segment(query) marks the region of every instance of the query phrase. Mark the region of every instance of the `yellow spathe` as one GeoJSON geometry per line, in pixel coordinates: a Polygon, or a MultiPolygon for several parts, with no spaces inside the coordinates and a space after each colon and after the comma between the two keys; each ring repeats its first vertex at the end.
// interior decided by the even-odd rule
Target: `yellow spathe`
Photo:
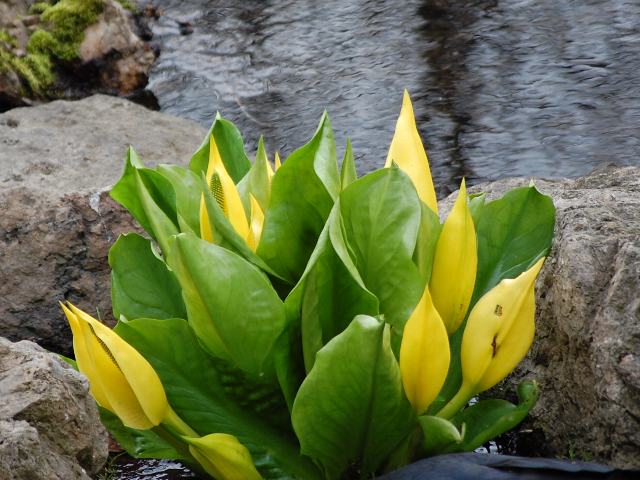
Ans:
{"type": "Polygon", "coordinates": [[[274,163],[275,171],[277,172],[281,165],[281,161],[278,150],[275,153],[274,163]]]}
{"type": "Polygon", "coordinates": [[[182,437],[188,443],[190,453],[208,473],[218,480],[261,480],[262,478],[254,466],[251,456],[247,448],[239,442],[237,438],[231,435],[219,433],[215,433],[199,438],[182,437]]]}
{"type": "Polygon", "coordinates": [[[248,246],[255,252],[259,244],[264,222],[264,215],[258,202],[253,195],[249,194],[251,209],[251,222],[249,235],[247,241],[248,246]]]}
{"type": "MultiPolygon", "coordinates": [[[[224,214],[235,230],[242,238],[247,239],[249,234],[249,225],[239,193],[233,180],[227,172],[218,150],[214,137],[210,137],[210,153],[206,176],[206,180],[213,192],[224,214]]],[[[214,241],[203,195],[201,200],[200,211],[200,220],[201,238],[210,242],[214,241]]]]}
{"type": "Polygon", "coordinates": [[[73,332],[73,345],[79,370],[89,379],[91,392],[98,404],[117,415],[127,427],[144,430],[159,425],[168,414],[170,409],[163,386],[156,372],[141,354],[109,328],[81,310],[70,304],[61,305],[73,332]]]}
{"type": "Polygon", "coordinates": [[[389,167],[394,163],[410,177],[416,189],[421,200],[432,210],[437,214],[438,208],[436,196],[427,155],[419,135],[416,124],[412,104],[408,92],[404,90],[403,103],[386,161],[385,167],[389,167]]]}
{"type": "Polygon", "coordinates": [[[405,325],[400,350],[400,367],[403,385],[407,397],[418,415],[424,413],[439,393],[446,379],[450,361],[450,355],[448,335],[441,318],[433,304],[428,287],[425,287],[423,295],[409,319],[405,325]]]}
{"type": "Polygon", "coordinates": [[[533,341],[535,328],[535,304],[534,287],[536,278],[544,262],[544,256],[534,265],[514,279],[505,279],[479,299],[469,316],[462,340],[461,354],[463,385],[468,385],[476,393],[489,389],[508,375],[527,353],[533,341]]]}
{"type": "Polygon", "coordinates": [[[465,182],[463,178],[456,201],[444,225],[437,244],[434,259],[432,274],[429,286],[435,306],[443,320],[449,335],[453,334],[459,327],[464,319],[474,290],[477,268],[477,240],[473,220],[468,206],[465,182]]]}

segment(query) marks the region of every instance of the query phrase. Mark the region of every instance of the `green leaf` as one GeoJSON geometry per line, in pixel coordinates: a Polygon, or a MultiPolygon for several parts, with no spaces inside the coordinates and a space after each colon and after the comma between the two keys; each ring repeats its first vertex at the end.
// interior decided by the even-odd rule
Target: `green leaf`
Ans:
{"type": "Polygon", "coordinates": [[[375,472],[412,429],[415,421],[415,416],[403,392],[398,364],[391,350],[389,336],[389,327],[371,316],[357,316],[346,330],[332,340],[318,352],[314,366],[302,385],[295,400],[292,415],[293,426],[300,441],[302,453],[311,457],[324,468],[326,480],[338,479],[354,461],[361,467],[362,478],[375,472]]]}
{"type": "Polygon", "coordinates": [[[248,374],[257,376],[273,374],[272,348],[285,327],[285,307],[265,275],[256,267],[235,253],[200,239],[191,234],[180,234],[175,239],[166,260],[180,283],[190,325],[207,351],[216,357],[230,361],[248,374]]]}
{"type": "Polygon", "coordinates": [[[342,190],[346,189],[350,184],[357,180],[357,173],[353,156],[351,142],[349,138],[347,138],[346,148],[341,168],[341,173],[340,177],[342,190]]]}
{"type": "Polygon", "coordinates": [[[265,150],[263,137],[261,136],[259,140],[258,148],[256,158],[247,175],[238,183],[237,187],[244,204],[245,210],[249,215],[251,211],[249,200],[249,194],[254,196],[261,208],[263,212],[268,208],[269,202],[271,186],[271,180],[269,176],[267,154],[265,150]]]}
{"type": "Polygon", "coordinates": [[[290,316],[300,319],[305,368],[308,373],[315,360],[316,353],[329,341],[344,330],[357,314],[378,315],[378,302],[376,297],[364,287],[362,280],[350,258],[346,254],[347,266],[335,250],[334,243],[338,244],[338,248],[346,249],[341,229],[338,203],[333,209],[300,281],[285,301],[290,316]]]}
{"type": "Polygon", "coordinates": [[[160,165],[156,167],[156,171],[171,182],[176,198],[177,219],[181,232],[185,232],[190,231],[198,235],[200,234],[200,221],[199,217],[201,197],[200,180],[193,172],[187,169],[173,165],[160,165]]]}
{"type": "Polygon", "coordinates": [[[423,434],[423,438],[421,448],[421,455],[428,456],[445,452],[450,446],[459,444],[462,440],[462,436],[454,424],[447,420],[439,417],[426,415],[418,418],[418,422],[421,428],[423,434]]]}
{"type": "Polygon", "coordinates": [[[251,164],[245,152],[243,139],[237,127],[231,122],[222,118],[218,113],[213,123],[210,128],[201,145],[193,155],[188,168],[198,176],[207,171],[210,149],[210,138],[213,134],[220,155],[227,171],[236,184],[244,177],[251,167],[251,164]]]}
{"type": "Polygon", "coordinates": [[[201,435],[217,432],[234,435],[249,449],[261,474],[267,479],[290,478],[281,472],[286,471],[295,478],[307,480],[321,480],[318,471],[309,460],[300,456],[298,446],[292,431],[279,429],[270,423],[270,419],[280,414],[281,409],[287,410],[283,402],[274,404],[270,398],[266,405],[262,397],[248,398],[240,405],[238,392],[230,391],[229,382],[222,378],[229,373],[219,373],[218,364],[204,351],[187,322],[180,319],[157,320],[153,319],[138,319],[125,323],[119,323],[116,328],[117,333],[143,355],[150,363],[158,374],[165,389],[169,402],[178,415],[189,425],[201,435]]]}
{"type": "Polygon", "coordinates": [[[434,256],[437,244],[442,228],[437,214],[430,209],[427,205],[421,202],[421,220],[415,250],[413,256],[414,261],[418,268],[426,285],[428,284],[431,277],[434,256]]]}
{"type": "Polygon", "coordinates": [[[109,251],[109,264],[112,268],[111,277],[111,292],[114,318],[119,319],[121,315],[130,320],[137,318],[187,318],[184,303],[181,296],[181,288],[175,277],[162,260],[155,255],[151,242],[137,234],[131,233],[120,236],[109,251]]]}
{"type": "Polygon", "coordinates": [[[379,298],[381,315],[394,327],[394,350],[398,345],[404,325],[422,295],[425,283],[412,258],[421,224],[421,203],[410,179],[398,167],[376,171],[351,184],[340,196],[340,209],[346,239],[350,254],[367,289],[379,298]]]}
{"type": "Polygon", "coordinates": [[[178,232],[178,220],[175,193],[170,181],[155,171],[143,167],[141,162],[134,150],[130,147],[127,153],[123,175],[110,192],[111,197],[127,209],[153,238],[157,240],[163,250],[166,251],[168,238],[178,232]]]}
{"type": "Polygon", "coordinates": [[[329,118],[325,112],[314,136],[309,143],[292,153],[282,165],[272,180],[270,205],[265,214],[265,221],[260,244],[257,253],[278,275],[293,285],[297,282],[303,272],[340,189],[333,135],[329,118]]]}
{"type": "Polygon", "coordinates": [[[153,458],[179,460],[190,460],[185,455],[181,455],[169,442],[165,440],[152,430],[137,430],[124,426],[118,417],[104,408],[99,407],[101,421],[116,440],[120,446],[126,450],[128,454],[136,458],[153,458]]]}
{"type": "Polygon", "coordinates": [[[516,427],[527,415],[538,399],[539,394],[537,384],[533,381],[525,381],[520,383],[517,390],[519,402],[516,406],[508,401],[493,399],[480,401],[462,411],[452,419],[453,423],[461,428],[464,424],[465,434],[462,442],[449,448],[447,452],[462,451],[472,451],[492,439],[516,427]]]}
{"type": "Polygon", "coordinates": [[[478,241],[478,268],[472,305],[483,295],[505,278],[514,278],[529,268],[540,258],[548,253],[552,240],[555,222],[555,209],[551,198],[542,194],[534,187],[523,187],[509,191],[500,199],[484,204],[479,212],[476,228],[478,241]]]}

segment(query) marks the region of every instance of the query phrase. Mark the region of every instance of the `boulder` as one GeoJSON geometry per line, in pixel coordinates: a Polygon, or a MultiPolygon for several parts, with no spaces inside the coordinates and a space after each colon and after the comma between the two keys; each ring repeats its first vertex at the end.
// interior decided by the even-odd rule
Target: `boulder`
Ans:
{"type": "Polygon", "coordinates": [[[122,99],[97,95],[77,102],[57,101],[38,107],[15,109],[0,115],[0,164],[4,167],[0,173],[0,297],[0,335],[13,340],[30,339],[53,351],[69,355],[71,351],[71,335],[57,302],[68,300],[109,322],[111,318],[109,269],[106,258],[110,247],[120,233],[138,229],[133,218],[108,197],[108,187],[117,181],[122,171],[126,149],[131,144],[148,165],[163,163],[186,163],[207,132],[192,122],[151,111],[122,99]]]}
{"type": "Polygon", "coordinates": [[[84,37],[79,49],[79,60],[84,67],[89,66],[97,72],[97,80],[99,88],[117,91],[124,94],[129,94],[145,86],[148,80],[148,73],[155,60],[155,54],[151,47],[137,35],[131,13],[123,8],[121,4],[113,0],[105,0],[103,11],[96,22],[85,30],[84,37]]]}
{"type": "Polygon", "coordinates": [[[15,343],[0,337],[0,446],[0,478],[19,480],[49,480],[88,479],[105,465],[108,453],[107,433],[101,423],[95,402],[89,393],[88,382],[83,376],[53,355],[32,342],[26,341],[15,343]]]}
{"type": "MultiPolygon", "coordinates": [[[[553,198],[557,209],[557,220],[553,247],[536,285],[537,310],[535,342],[529,354],[510,378],[489,395],[504,398],[515,391],[516,384],[526,378],[535,378],[540,386],[540,400],[515,437],[517,454],[566,457],[600,461],[620,468],[640,468],[640,167],[609,167],[575,180],[536,181],[537,188],[553,198]]],[[[530,179],[509,179],[473,187],[470,192],[485,191],[489,198],[497,198],[510,188],[527,185],[530,179]]]]}

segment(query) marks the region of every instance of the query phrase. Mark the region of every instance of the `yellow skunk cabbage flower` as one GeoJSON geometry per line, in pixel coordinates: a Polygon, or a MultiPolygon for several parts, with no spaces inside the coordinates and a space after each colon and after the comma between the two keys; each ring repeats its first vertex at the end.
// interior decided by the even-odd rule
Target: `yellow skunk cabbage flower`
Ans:
{"type": "MultiPolygon", "coordinates": [[[[218,204],[231,224],[239,235],[246,239],[249,233],[249,227],[239,193],[233,181],[227,171],[222,160],[213,136],[210,137],[210,150],[209,161],[206,174],[206,179],[218,204]]],[[[213,237],[203,196],[201,201],[200,214],[201,236],[204,239],[211,242],[213,237]]]]}
{"type": "Polygon", "coordinates": [[[404,90],[403,103],[385,165],[388,168],[394,163],[410,177],[416,189],[421,200],[433,211],[437,214],[438,208],[436,196],[427,155],[419,135],[416,124],[412,104],[408,92],[404,90]]]}
{"type": "Polygon", "coordinates": [[[428,287],[425,287],[423,295],[409,319],[405,325],[400,350],[400,367],[403,385],[408,399],[418,415],[424,413],[439,393],[446,379],[450,361],[450,355],[448,335],[441,318],[433,304],[428,287]]]}
{"type": "Polygon", "coordinates": [[[534,336],[535,299],[534,292],[535,281],[544,261],[544,256],[530,268],[514,279],[505,279],[481,298],[474,307],[469,317],[462,339],[461,358],[464,383],[472,384],[478,392],[489,389],[509,374],[526,354],[532,343],[534,336]]]}
{"type": "Polygon", "coordinates": [[[456,201],[444,225],[436,247],[431,278],[429,287],[433,297],[433,301],[445,324],[448,334],[451,335],[458,329],[465,317],[474,289],[477,267],[477,240],[474,224],[468,206],[465,182],[463,178],[456,201]]]}
{"type": "Polygon", "coordinates": [[[79,370],[89,379],[91,392],[99,405],[117,415],[127,427],[143,430],[157,426],[172,413],[164,389],[156,372],[141,354],[109,328],[81,310],[70,304],[66,306],[61,304],[72,330],[73,336],[73,346],[79,370]]]}
{"type": "MultiPolygon", "coordinates": [[[[206,177],[207,182],[220,208],[235,230],[247,243],[253,251],[257,249],[264,221],[264,213],[254,197],[250,194],[251,218],[248,219],[238,190],[232,179],[226,170],[213,136],[210,138],[210,154],[206,177]]],[[[202,239],[212,242],[214,237],[209,220],[209,218],[203,194],[200,206],[200,227],[202,239]]],[[[269,181],[273,173],[267,161],[269,181]]]]}
{"type": "Polygon", "coordinates": [[[277,172],[281,165],[281,161],[278,150],[275,153],[274,163],[275,171],[277,172]]]}
{"type": "Polygon", "coordinates": [[[505,279],[479,299],[470,314],[463,335],[461,347],[462,386],[454,398],[437,415],[447,418],[463,407],[471,396],[491,388],[508,375],[524,357],[532,344],[535,328],[535,302],[534,287],[536,278],[545,260],[544,256],[530,268],[514,279],[505,279]]]}
{"type": "Polygon", "coordinates": [[[219,433],[215,433],[202,437],[194,438],[182,437],[189,445],[189,450],[191,454],[209,474],[218,480],[261,480],[262,478],[254,466],[251,456],[247,448],[239,442],[237,438],[231,435],[219,433]]]}

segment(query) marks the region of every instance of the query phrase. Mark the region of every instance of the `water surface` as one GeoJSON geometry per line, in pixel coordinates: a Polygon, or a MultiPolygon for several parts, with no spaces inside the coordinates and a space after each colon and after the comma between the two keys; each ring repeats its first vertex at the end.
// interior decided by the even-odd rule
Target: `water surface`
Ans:
{"type": "Polygon", "coordinates": [[[604,163],[640,164],[640,3],[636,0],[509,0],[404,1],[346,0],[233,1],[155,0],[164,13],[152,28],[162,51],[149,83],[163,110],[208,125],[218,109],[245,133],[248,151],[254,151],[259,134],[266,135],[268,149],[289,153],[310,137],[324,108],[329,109],[341,152],[347,132],[351,136],[359,170],[364,173],[383,165],[404,87],[411,91],[421,132],[426,141],[436,181],[449,191],[463,175],[475,181],[511,176],[579,176],[604,163]]]}

